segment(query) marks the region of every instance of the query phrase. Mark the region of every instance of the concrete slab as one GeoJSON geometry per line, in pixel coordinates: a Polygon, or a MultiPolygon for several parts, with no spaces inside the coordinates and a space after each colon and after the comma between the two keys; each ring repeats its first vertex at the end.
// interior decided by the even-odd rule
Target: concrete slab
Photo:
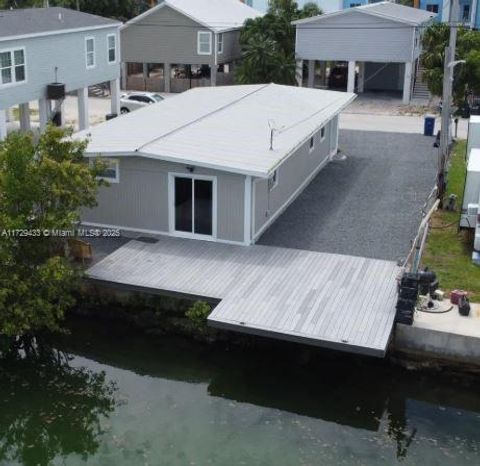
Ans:
{"type": "MultiPolygon", "coordinates": [[[[355,113],[346,111],[340,115],[340,122],[339,120],[340,129],[385,132],[409,134],[423,134],[424,122],[424,116],[389,115],[369,113],[355,113]]],[[[460,119],[459,121],[457,138],[461,139],[466,139],[468,135],[468,119],[460,119]]],[[[441,127],[441,118],[437,117],[435,123],[435,134],[441,127]]]]}
{"type": "Polygon", "coordinates": [[[420,355],[429,355],[449,360],[461,361],[462,363],[480,365],[480,304],[471,304],[472,310],[468,317],[459,315],[456,305],[451,312],[440,314],[435,314],[420,312],[416,312],[414,322],[412,326],[396,324],[394,345],[396,350],[416,353],[420,355]]]}

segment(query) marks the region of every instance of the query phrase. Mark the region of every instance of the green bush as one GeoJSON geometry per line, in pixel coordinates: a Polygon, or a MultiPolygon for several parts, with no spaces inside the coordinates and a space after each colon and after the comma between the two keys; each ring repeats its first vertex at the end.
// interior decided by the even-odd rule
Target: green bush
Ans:
{"type": "Polygon", "coordinates": [[[186,311],[185,316],[191,321],[198,326],[202,326],[206,324],[207,318],[211,311],[211,306],[207,303],[203,301],[197,301],[186,311]]]}

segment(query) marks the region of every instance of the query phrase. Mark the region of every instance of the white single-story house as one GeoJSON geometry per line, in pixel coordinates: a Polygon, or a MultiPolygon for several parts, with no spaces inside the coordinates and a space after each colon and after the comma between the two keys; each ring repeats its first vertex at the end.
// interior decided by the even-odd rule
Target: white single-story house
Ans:
{"type": "Polygon", "coordinates": [[[74,138],[89,138],[85,156],[107,158],[109,165],[103,176],[110,182],[110,186],[100,188],[97,207],[83,212],[82,223],[90,226],[122,229],[127,232],[168,235],[247,245],[254,243],[269,226],[308,184],[338,150],[338,114],[355,98],[355,94],[268,84],[199,88],[194,89],[76,134],[74,138]]]}

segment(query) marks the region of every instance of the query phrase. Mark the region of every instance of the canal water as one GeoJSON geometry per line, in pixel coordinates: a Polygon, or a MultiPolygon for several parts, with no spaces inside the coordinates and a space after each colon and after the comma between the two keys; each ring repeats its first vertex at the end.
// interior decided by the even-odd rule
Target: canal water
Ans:
{"type": "Polygon", "coordinates": [[[0,363],[0,466],[89,465],[111,466],[244,465],[286,466],[309,465],[422,465],[480,465],[480,386],[477,380],[463,377],[405,371],[380,361],[305,349],[295,345],[253,346],[228,350],[219,346],[205,346],[181,339],[132,335],[130,331],[110,325],[94,327],[77,321],[70,335],[55,343],[56,350],[43,357],[0,363]]]}

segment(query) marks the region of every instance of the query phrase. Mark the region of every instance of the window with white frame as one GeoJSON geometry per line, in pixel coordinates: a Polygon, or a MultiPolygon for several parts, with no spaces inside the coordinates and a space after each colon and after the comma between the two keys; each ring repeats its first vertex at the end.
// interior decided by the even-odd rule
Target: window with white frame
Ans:
{"type": "Polygon", "coordinates": [[[107,36],[108,57],[108,63],[116,63],[117,56],[116,47],[116,36],[113,34],[111,34],[107,36]]]}
{"type": "Polygon", "coordinates": [[[93,37],[89,37],[85,39],[86,43],[85,47],[86,57],[86,65],[87,69],[94,68],[96,64],[95,55],[95,40],[93,37]]]}
{"type": "Polygon", "coordinates": [[[218,54],[222,54],[223,52],[224,45],[223,38],[223,33],[219,33],[217,37],[217,50],[218,54]]]}
{"type": "Polygon", "coordinates": [[[211,55],[212,51],[212,33],[208,31],[200,31],[198,32],[197,41],[197,51],[199,55],[211,55]]]}
{"type": "Polygon", "coordinates": [[[321,141],[324,141],[326,136],[326,132],[325,127],[322,127],[320,131],[320,137],[321,141]]]}
{"type": "Polygon", "coordinates": [[[278,179],[277,170],[275,170],[268,180],[268,187],[269,191],[272,191],[278,184],[278,179]]]}
{"type": "Polygon", "coordinates": [[[315,140],[314,136],[311,136],[309,140],[309,152],[312,152],[314,150],[315,146],[315,140]]]}
{"type": "Polygon", "coordinates": [[[26,73],[25,50],[23,49],[16,49],[0,51],[0,86],[24,82],[26,81],[26,73]]]}
{"type": "Polygon", "coordinates": [[[107,181],[111,183],[119,183],[119,161],[115,159],[101,159],[102,164],[104,165],[104,169],[98,174],[97,179],[101,179],[107,181]]]}

